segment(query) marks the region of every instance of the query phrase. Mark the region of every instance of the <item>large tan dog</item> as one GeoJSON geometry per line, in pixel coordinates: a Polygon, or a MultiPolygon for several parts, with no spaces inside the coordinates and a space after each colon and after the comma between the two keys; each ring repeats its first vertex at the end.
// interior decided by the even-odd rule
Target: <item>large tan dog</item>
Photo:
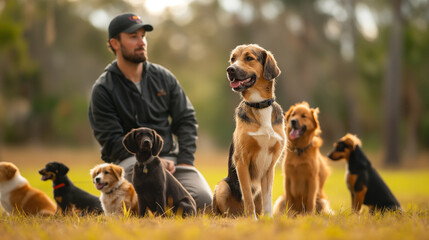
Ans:
{"type": "Polygon", "coordinates": [[[286,157],[283,166],[285,196],[280,196],[277,200],[274,207],[274,214],[276,215],[288,212],[289,215],[302,214],[310,214],[316,212],[331,213],[328,201],[323,191],[324,184],[330,172],[326,159],[319,150],[322,144],[322,140],[319,136],[321,132],[318,119],[318,115],[319,109],[310,108],[308,102],[304,102],[292,105],[285,115],[286,120],[286,131],[288,140],[286,157]]]}
{"type": "Polygon", "coordinates": [[[5,211],[9,214],[16,212],[31,215],[40,215],[47,216],[54,215],[56,211],[56,204],[43,192],[30,186],[30,185],[26,179],[20,175],[18,168],[14,164],[7,162],[0,162],[0,194],[1,204],[5,211]]]}
{"type": "Polygon", "coordinates": [[[124,178],[124,172],[123,168],[114,164],[104,163],[95,166],[94,168],[89,171],[97,190],[101,191],[100,201],[104,212],[106,216],[119,215],[124,215],[124,207],[133,215],[138,216],[138,201],[136,192],[132,184],[124,178]]]}
{"type": "Polygon", "coordinates": [[[272,188],[274,176],[274,167],[280,157],[285,145],[285,136],[283,111],[280,105],[275,102],[274,88],[275,78],[281,73],[271,53],[256,44],[238,46],[231,52],[230,65],[227,69],[227,76],[233,90],[240,93],[243,99],[237,108],[235,117],[236,127],[233,136],[233,142],[231,146],[228,167],[228,176],[215,187],[212,207],[215,214],[232,215],[243,215],[256,217],[262,214],[272,216],[272,188]]]}

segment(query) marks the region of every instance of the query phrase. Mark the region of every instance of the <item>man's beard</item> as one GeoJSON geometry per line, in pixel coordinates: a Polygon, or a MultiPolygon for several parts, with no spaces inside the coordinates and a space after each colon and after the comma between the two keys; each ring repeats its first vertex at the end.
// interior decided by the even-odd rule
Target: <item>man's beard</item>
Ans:
{"type": "Polygon", "coordinates": [[[121,51],[124,59],[130,62],[138,64],[139,63],[145,62],[147,59],[147,55],[146,51],[144,51],[140,54],[135,53],[136,50],[140,50],[141,49],[136,49],[132,50],[135,52],[129,52],[124,48],[122,44],[121,45],[121,51]]]}

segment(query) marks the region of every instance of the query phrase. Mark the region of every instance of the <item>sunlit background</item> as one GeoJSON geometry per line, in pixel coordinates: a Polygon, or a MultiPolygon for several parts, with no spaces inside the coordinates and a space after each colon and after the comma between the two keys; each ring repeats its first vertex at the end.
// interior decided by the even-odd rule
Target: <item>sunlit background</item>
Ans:
{"type": "Polygon", "coordinates": [[[122,12],[133,12],[141,16],[144,22],[152,24],[156,30],[148,34],[149,60],[165,66],[176,75],[196,109],[199,126],[198,151],[212,150],[227,151],[234,127],[233,112],[241,98],[231,90],[226,79],[225,69],[230,51],[238,44],[256,43],[273,52],[282,72],[277,79],[276,91],[277,99],[285,111],[293,104],[305,100],[313,107],[319,107],[325,153],[334,141],[348,132],[354,133],[363,139],[364,148],[376,153],[386,165],[393,164],[412,165],[417,162],[429,162],[424,156],[429,149],[429,87],[429,0],[370,1],[366,0],[145,0],[37,0],[0,0],[0,140],[3,147],[22,145],[81,147],[98,147],[92,135],[87,116],[89,96],[92,85],[104,68],[115,57],[106,48],[108,23],[113,17],[122,12]]]}

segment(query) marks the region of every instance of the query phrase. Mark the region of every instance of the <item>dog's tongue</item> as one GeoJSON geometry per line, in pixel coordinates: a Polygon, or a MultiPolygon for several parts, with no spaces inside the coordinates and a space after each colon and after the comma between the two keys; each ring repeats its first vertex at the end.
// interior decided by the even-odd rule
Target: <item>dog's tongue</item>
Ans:
{"type": "Polygon", "coordinates": [[[297,129],[292,129],[289,135],[291,139],[295,139],[299,137],[299,130],[297,129]]]}
{"type": "Polygon", "coordinates": [[[242,81],[232,81],[231,80],[230,85],[232,88],[236,88],[240,86],[241,82],[242,81]]]}
{"type": "Polygon", "coordinates": [[[46,181],[47,180],[47,176],[43,175],[42,175],[41,179],[42,181],[46,181]]]}
{"type": "Polygon", "coordinates": [[[102,184],[98,183],[96,185],[97,190],[101,190],[105,185],[106,184],[102,184]]]}

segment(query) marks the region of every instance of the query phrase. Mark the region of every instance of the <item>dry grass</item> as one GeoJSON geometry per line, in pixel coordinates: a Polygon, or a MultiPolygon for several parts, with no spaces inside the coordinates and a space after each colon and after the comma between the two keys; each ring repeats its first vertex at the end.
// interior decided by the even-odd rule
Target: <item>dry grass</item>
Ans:
{"type": "MultiPolygon", "coordinates": [[[[326,192],[337,215],[331,216],[307,216],[294,218],[280,217],[270,219],[262,217],[259,221],[243,218],[232,219],[215,217],[207,214],[187,219],[165,218],[150,218],[90,216],[86,217],[72,216],[56,216],[49,218],[32,217],[16,215],[11,217],[0,211],[0,239],[164,239],[284,239],[288,238],[299,239],[428,239],[429,221],[429,169],[411,170],[386,170],[380,171],[385,180],[396,195],[406,211],[404,214],[389,214],[372,216],[368,214],[366,209],[361,216],[350,214],[350,203],[349,194],[344,183],[344,165],[335,163],[332,174],[326,184],[326,192]]],[[[50,161],[61,161],[70,167],[69,176],[76,185],[95,194],[100,194],[92,185],[88,170],[100,162],[98,149],[59,149],[28,147],[9,147],[0,149],[0,160],[13,162],[21,169],[22,175],[30,181],[31,185],[45,191],[48,195],[52,196],[51,182],[42,182],[37,171],[50,161]]],[[[208,152],[197,156],[197,166],[206,178],[212,189],[219,180],[226,176],[226,153],[208,152]]],[[[283,192],[281,170],[277,168],[273,194],[275,198],[283,192]]]]}
{"type": "Polygon", "coordinates": [[[181,219],[169,218],[165,219],[155,218],[113,218],[92,216],[88,217],[80,217],[74,216],[45,218],[17,216],[0,216],[0,233],[3,239],[147,239],[244,239],[248,240],[257,239],[378,239],[427,239],[428,221],[428,211],[419,211],[414,210],[402,215],[392,214],[372,216],[365,214],[358,216],[344,212],[333,216],[307,216],[294,218],[280,217],[272,219],[261,218],[258,222],[245,218],[229,219],[213,217],[206,215],[188,219],[181,219]]]}

